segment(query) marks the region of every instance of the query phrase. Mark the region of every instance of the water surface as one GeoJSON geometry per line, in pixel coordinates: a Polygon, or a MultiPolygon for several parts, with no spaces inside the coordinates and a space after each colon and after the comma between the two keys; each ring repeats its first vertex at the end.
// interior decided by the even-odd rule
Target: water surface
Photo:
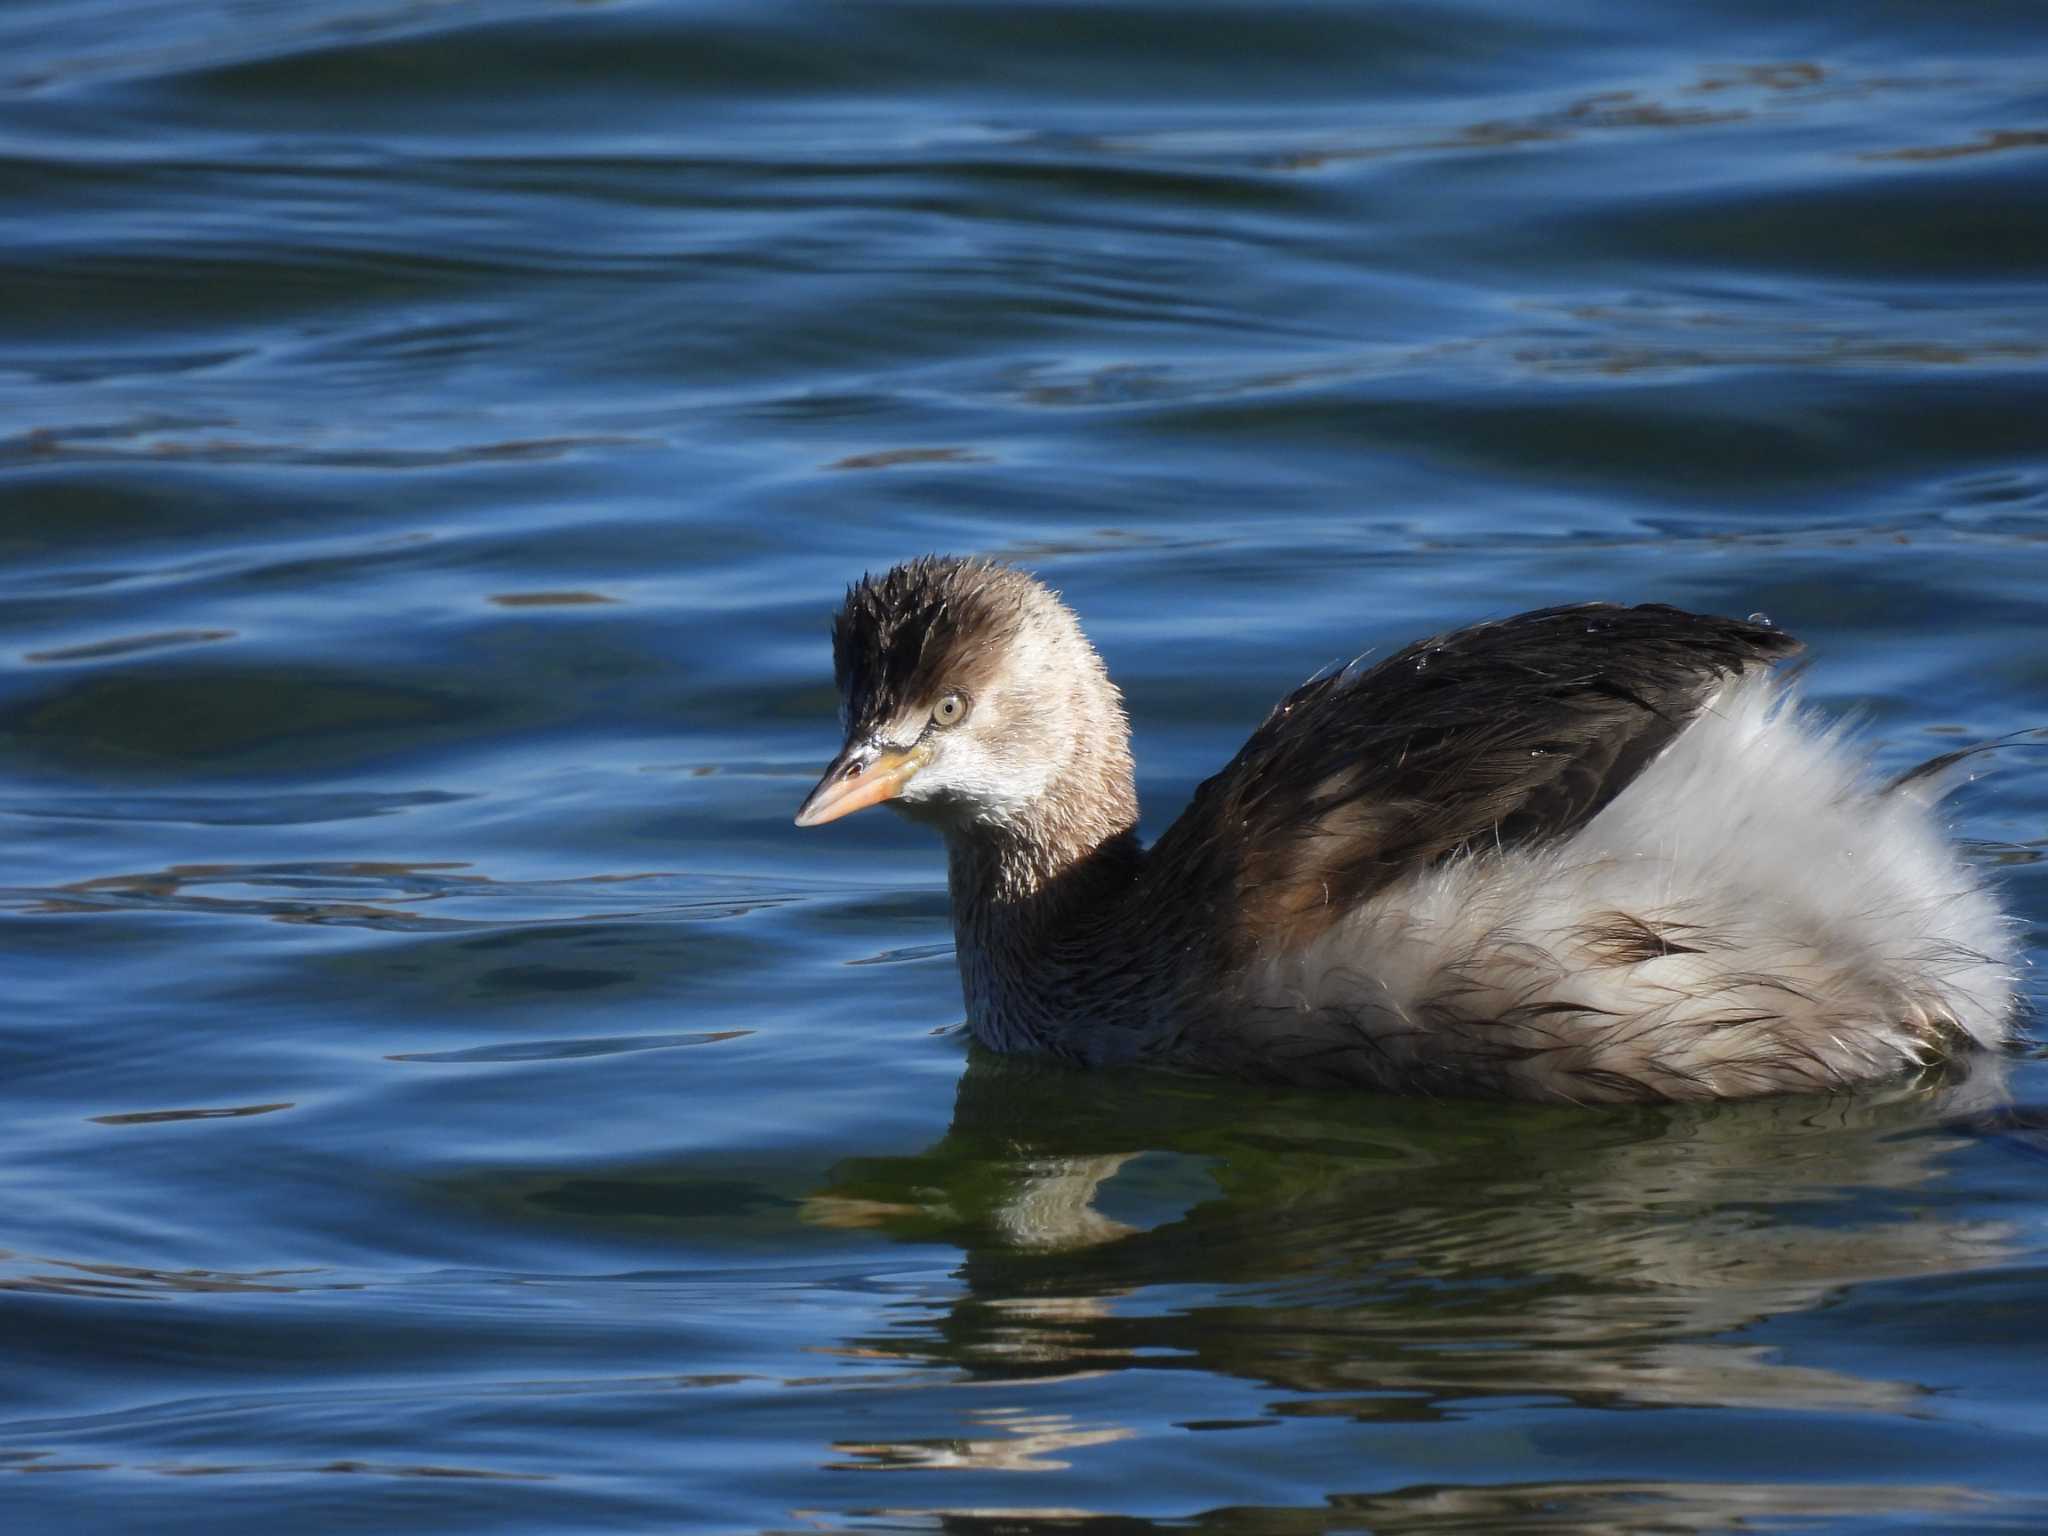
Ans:
{"type": "MultiPolygon", "coordinates": [[[[1812,695],[1861,716],[1879,769],[2048,723],[2048,97],[2038,5],[899,4],[20,0],[0,22],[0,838],[4,1217],[0,1217],[0,1501],[10,1529],[841,1532],[2036,1530],[2048,1523],[2048,1063],[1835,1100],[1599,1113],[1299,1094],[991,1060],[966,1048],[937,848],[893,817],[798,833],[788,819],[836,740],[824,620],[853,575],[931,549],[1015,557],[1066,591],[1126,689],[1155,833],[1286,688],[1320,665],[1453,623],[1592,596],[1769,615],[1810,642],[1812,695]]],[[[1996,877],[2035,957],[2048,931],[2048,751],[2017,745],[1953,804],[1956,831],[1996,877]]]]}

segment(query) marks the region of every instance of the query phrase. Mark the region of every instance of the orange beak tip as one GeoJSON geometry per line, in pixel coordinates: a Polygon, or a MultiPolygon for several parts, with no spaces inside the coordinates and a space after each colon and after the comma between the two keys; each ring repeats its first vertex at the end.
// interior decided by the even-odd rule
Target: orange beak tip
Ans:
{"type": "Polygon", "coordinates": [[[879,754],[858,777],[844,778],[842,763],[836,760],[800,808],[794,820],[797,827],[819,826],[897,796],[922,764],[922,759],[911,752],[879,754]]]}

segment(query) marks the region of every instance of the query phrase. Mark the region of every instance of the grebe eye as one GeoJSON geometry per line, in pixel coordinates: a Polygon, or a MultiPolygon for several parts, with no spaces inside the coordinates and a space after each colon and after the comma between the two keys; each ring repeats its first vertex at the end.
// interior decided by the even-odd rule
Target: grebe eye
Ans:
{"type": "Polygon", "coordinates": [[[947,694],[936,704],[931,717],[934,724],[941,726],[952,726],[963,720],[967,712],[967,703],[959,694],[947,694]]]}

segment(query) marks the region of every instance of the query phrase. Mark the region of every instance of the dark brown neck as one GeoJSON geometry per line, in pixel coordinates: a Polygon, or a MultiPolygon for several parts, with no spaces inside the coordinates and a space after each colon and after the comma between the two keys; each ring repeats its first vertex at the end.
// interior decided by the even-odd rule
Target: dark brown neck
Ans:
{"type": "Polygon", "coordinates": [[[970,1020],[982,1041],[1000,1049],[1045,1049],[1077,1059],[1096,1060],[1131,1033],[1114,1016],[1118,1002],[1137,1000],[1129,969],[1136,958],[1123,932],[1128,896],[1143,862],[1133,807],[1094,825],[1057,817],[1034,825],[965,829],[948,836],[949,882],[959,966],[970,1020]]]}
{"type": "Polygon", "coordinates": [[[1042,897],[1070,901],[1069,893],[1096,885],[1099,869],[1137,859],[1135,793],[1127,791],[1121,795],[1096,799],[1083,809],[1054,804],[1006,826],[975,825],[948,832],[949,880],[957,923],[963,915],[963,904],[1001,908],[1033,905],[1042,897]]]}
{"type": "Polygon", "coordinates": [[[948,840],[949,887],[956,929],[1027,923],[1042,925],[1083,917],[1087,909],[1111,897],[1127,883],[1142,857],[1134,828],[1128,826],[1083,850],[1073,846],[1059,847],[1018,839],[1004,831],[948,840]]]}

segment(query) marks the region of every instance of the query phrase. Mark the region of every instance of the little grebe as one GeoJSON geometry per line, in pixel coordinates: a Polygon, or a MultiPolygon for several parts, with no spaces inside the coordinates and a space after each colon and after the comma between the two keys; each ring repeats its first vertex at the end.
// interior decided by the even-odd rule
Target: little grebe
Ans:
{"type": "Polygon", "coordinates": [[[832,633],[847,741],[796,818],[808,827],[884,802],[944,833],[960,974],[974,1034],[996,1050],[1038,1050],[1088,1065],[1139,1062],[1274,1081],[1586,1101],[1696,1099],[1835,1089],[1891,1076],[2006,1038],[2013,1001],[2011,927],[1943,836],[1931,811],[1941,763],[1874,787],[1840,733],[1799,712],[1771,664],[1799,646],[1774,628],[1655,605],[1548,608],[1417,642],[1376,664],[1319,675],[1287,696],[1150,850],[1141,848],[1129,731],[1119,692],[1067,606],[1028,573],[980,560],[922,558],[852,586],[832,633]]]}

